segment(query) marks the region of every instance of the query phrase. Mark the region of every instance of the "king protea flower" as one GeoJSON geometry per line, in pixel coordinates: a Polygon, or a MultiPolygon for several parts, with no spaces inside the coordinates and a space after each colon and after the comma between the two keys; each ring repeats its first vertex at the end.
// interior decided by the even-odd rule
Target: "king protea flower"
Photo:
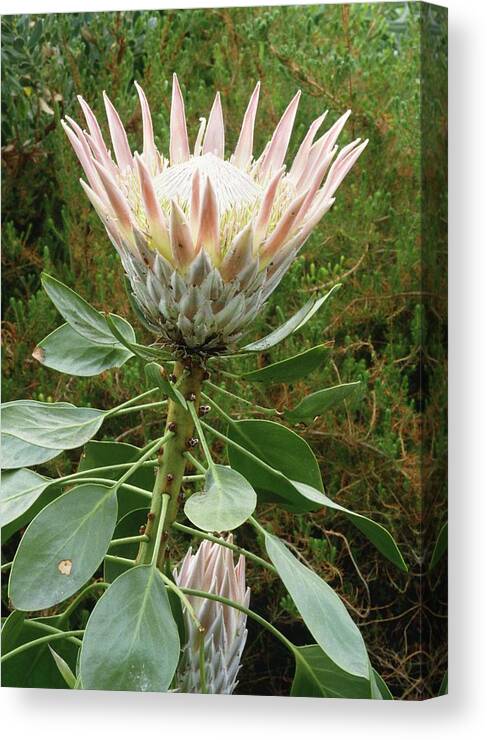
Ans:
{"type": "MultiPolygon", "coordinates": [[[[204,630],[205,666],[207,692],[213,694],[232,694],[237,684],[236,677],[241,666],[240,661],[247,637],[246,615],[242,612],[212,600],[193,597],[188,597],[204,630]]],[[[237,565],[234,565],[233,554],[227,547],[204,540],[194,555],[190,547],[178,570],[174,569],[174,578],[177,586],[207,591],[230,599],[248,608],[251,590],[245,584],[245,558],[240,556],[237,565]]],[[[177,674],[176,684],[178,691],[189,693],[201,693],[199,662],[199,649],[201,634],[196,628],[193,621],[185,610],[184,614],[187,637],[177,674]]],[[[230,534],[228,541],[233,542],[230,534]]]]}
{"type": "Polygon", "coordinates": [[[316,224],[331,207],[337,189],[368,143],[357,138],[339,151],[336,142],[351,111],[344,113],[326,132],[316,139],[327,113],[313,121],[289,169],[284,164],[300,97],[299,91],[290,102],[262,153],[254,159],[253,142],[260,84],[256,86],[246,110],[236,148],[229,157],[225,159],[225,133],[220,93],[216,94],[208,119],[202,119],[192,152],[188,139],[184,103],[178,80],[174,74],[170,120],[169,158],[160,154],[155,145],[150,110],[143,89],[135,82],[142,111],[143,133],[143,153],[132,153],[121,119],[105,93],[104,98],[112,149],[107,148],[97,119],[83,97],[79,99],[88,128],[86,132],[69,116],[62,123],[88,180],[81,183],[119,253],[135,297],[150,328],[160,336],[162,342],[191,350],[222,351],[237,340],[282,278],[316,224]]]}

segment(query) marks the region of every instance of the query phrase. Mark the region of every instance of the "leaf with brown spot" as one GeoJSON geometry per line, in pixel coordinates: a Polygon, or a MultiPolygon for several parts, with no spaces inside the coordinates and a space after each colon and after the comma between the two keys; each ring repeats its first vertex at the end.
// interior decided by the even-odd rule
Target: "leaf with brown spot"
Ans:
{"type": "Polygon", "coordinates": [[[37,360],[41,363],[44,363],[45,359],[45,354],[46,354],[43,348],[38,345],[37,345],[33,352],[32,353],[32,357],[37,360]]]}
{"type": "Polygon", "coordinates": [[[73,564],[71,560],[61,560],[58,565],[58,569],[61,574],[67,576],[71,574],[73,564]]]}
{"type": "MultiPolygon", "coordinates": [[[[45,366],[64,373],[84,377],[91,377],[109,369],[121,367],[134,355],[128,350],[120,345],[97,344],[80,335],[72,328],[67,323],[56,329],[41,341],[31,355],[45,366]]],[[[114,320],[123,336],[130,340],[134,338],[133,330],[128,323],[118,316],[113,316],[114,320]]]]}
{"type": "Polygon", "coordinates": [[[21,540],[13,562],[9,583],[9,596],[16,609],[23,611],[36,611],[49,608],[63,601],[81,588],[100,566],[107,551],[115,526],[117,514],[117,498],[113,488],[91,484],[84,484],[75,487],[46,506],[31,522],[21,540]]]}

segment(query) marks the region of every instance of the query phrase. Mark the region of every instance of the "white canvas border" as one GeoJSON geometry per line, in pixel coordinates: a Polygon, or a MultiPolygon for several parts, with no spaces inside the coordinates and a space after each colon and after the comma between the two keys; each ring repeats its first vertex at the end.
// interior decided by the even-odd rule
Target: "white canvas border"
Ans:
{"type": "MultiPolygon", "coordinates": [[[[486,301],[485,174],[485,126],[487,121],[485,95],[485,35],[487,3],[483,0],[449,0],[443,3],[450,8],[450,501],[450,611],[451,629],[450,652],[450,696],[426,703],[384,703],[256,697],[219,697],[119,694],[111,693],[3,689],[0,693],[1,722],[4,730],[18,737],[52,738],[58,736],[82,740],[93,737],[124,738],[131,736],[207,738],[290,738],[308,736],[348,739],[441,740],[482,737],[481,726],[485,716],[486,614],[487,600],[485,584],[485,524],[487,518],[485,474],[487,401],[486,301]]],[[[242,5],[281,4],[277,2],[164,2],[109,0],[65,0],[61,3],[50,0],[2,0],[2,13],[64,12],[121,9],[181,8],[242,5]]]]}

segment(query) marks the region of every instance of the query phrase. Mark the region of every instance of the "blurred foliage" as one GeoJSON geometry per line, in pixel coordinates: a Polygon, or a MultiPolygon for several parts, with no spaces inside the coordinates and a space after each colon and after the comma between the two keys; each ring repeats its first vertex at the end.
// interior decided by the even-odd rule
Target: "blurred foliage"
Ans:
{"type": "MultiPolygon", "coordinates": [[[[97,218],[79,188],[80,169],[59,123],[65,114],[81,120],[76,95],[82,94],[103,121],[102,90],[106,89],[127,126],[132,145],[141,147],[141,119],[133,81],[142,83],[152,108],[158,147],[167,152],[171,75],[176,70],[185,94],[190,137],[195,138],[201,115],[207,115],[216,88],[223,94],[228,149],[236,143],[243,110],[257,78],[263,85],[255,138],[258,152],[297,87],[304,91],[290,150],[294,153],[310,122],[327,108],[330,123],[349,107],[354,111],[342,139],[370,138],[368,149],[340,189],[335,206],[319,226],[255,326],[255,336],[278,324],[311,295],[341,281],[344,285],[328,307],[299,333],[271,353],[275,361],[325,340],[333,345],[332,362],[302,383],[256,391],[258,403],[272,402],[282,409],[305,393],[327,385],[363,378],[369,390],[365,398],[302,430],[318,456],[329,496],[388,525],[403,550],[411,572],[405,577],[384,561],[344,519],[326,511],[298,518],[269,506],[262,514],[268,525],[294,543],[302,554],[342,595],[364,633],[374,664],[399,699],[427,697],[436,694],[444,669],[444,645],[434,638],[433,617],[422,612],[423,512],[422,485],[425,469],[437,492],[428,525],[437,530],[444,517],[446,433],[446,402],[444,330],[446,290],[445,241],[446,197],[444,148],[446,140],[446,14],[420,3],[376,4],[14,16],[2,18],[3,380],[3,400],[28,397],[108,408],[140,392],[145,380],[139,362],[92,379],[68,378],[40,367],[30,355],[36,343],[61,322],[39,283],[43,269],[72,286],[97,308],[113,310],[135,323],[123,287],[121,266],[97,218]],[[425,211],[420,199],[426,187],[432,195],[427,228],[429,262],[422,241],[425,211]],[[428,129],[428,169],[425,173],[421,137],[428,129]],[[432,411],[423,440],[423,413],[428,405],[432,411]],[[434,299],[425,311],[425,283],[434,299]],[[421,74],[430,91],[426,106],[421,74]]],[[[289,657],[252,624],[238,692],[276,694],[287,692],[293,675],[289,657]]],[[[250,569],[254,608],[265,612],[297,641],[310,639],[293,617],[293,606],[273,577],[250,569]]],[[[103,432],[142,445],[161,422],[155,414],[133,419],[129,430],[116,418],[103,432]]],[[[63,472],[76,456],[45,466],[50,473],[63,472]]],[[[443,624],[446,605],[437,601],[433,610],[443,624]]]]}

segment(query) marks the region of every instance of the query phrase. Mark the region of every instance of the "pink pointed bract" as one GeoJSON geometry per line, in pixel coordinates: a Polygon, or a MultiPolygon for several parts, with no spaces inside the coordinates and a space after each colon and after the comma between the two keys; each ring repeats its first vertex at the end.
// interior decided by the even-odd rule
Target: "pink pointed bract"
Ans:
{"type": "Polygon", "coordinates": [[[215,97],[207,120],[202,117],[192,155],[189,143],[183,93],[174,74],[170,119],[169,154],[164,158],[155,145],[151,112],[143,90],[136,82],[143,127],[142,153],[132,152],[122,121],[107,95],[103,95],[111,142],[105,143],[96,116],[83,98],[79,98],[88,130],[84,130],[69,117],[62,123],[87,178],[82,187],[94,206],[120,256],[135,297],[151,329],[171,348],[207,353],[225,351],[236,342],[278,284],[313,229],[334,202],[335,192],[368,144],[357,139],[339,150],[336,142],[350,114],[349,110],[336,120],[326,132],[317,137],[326,115],[321,115],[312,124],[298,148],[294,162],[285,165],[301,92],[294,95],[261,154],[253,152],[254,132],[258,114],[260,83],[255,87],[246,110],[235,150],[226,160],[224,114],[219,92],[215,97]]]}
{"type": "MultiPolygon", "coordinates": [[[[204,631],[205,676],[207,692],[211,694],[232,694],[237,684],[237,675],[241,666],[240,662],[247,638],[246,615],[241,611],[212,600],[189,596],[189,600],[204,631]]],[[[229,599],[245,607],[249,607],[250,591],[245,582],[245,560],[242,555],[235,566],[232,552],[226,547],[204,540],[194,554],[189,550],[180,565],[174,572],[174,580],[179,587],[209,592],[229,599]]],[[[187,693],[201,693],[201,682],[199,660],[199,650],[201,635],[190,617],[184,609],[184,616],[187,640],[182,650],[182,655],[176,678],[177,691],[187,693]]],[[[232,542],[231,534],[227,541],[232,542]]]]}

